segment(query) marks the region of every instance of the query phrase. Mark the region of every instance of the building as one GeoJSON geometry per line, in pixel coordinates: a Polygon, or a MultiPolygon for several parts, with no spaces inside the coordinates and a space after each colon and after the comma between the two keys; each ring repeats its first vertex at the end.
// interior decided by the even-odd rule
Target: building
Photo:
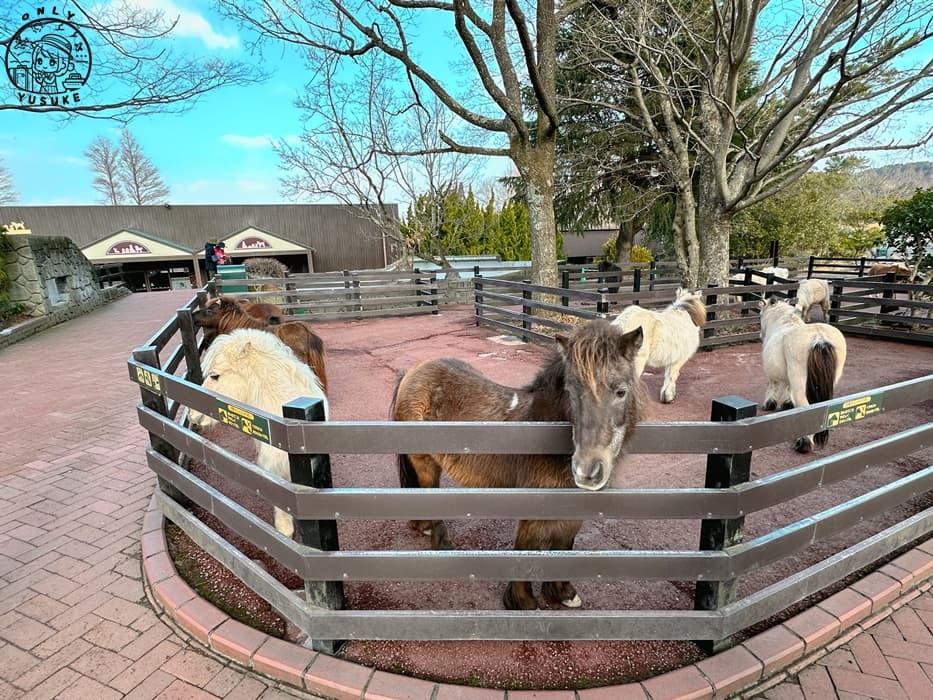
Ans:
{"type": "MultiPolygon", "coordinates": [[[[76,243],[85,255],[100,271],[119,275],[133,291],[142,291],[203,286],[204,280],[204,246],[207,241],[224,242],[226,252],[234,264],[251,257],[274,257],[296,272],[383,268],[395,258],[392,237],[352,206],[319,204],[243,205],[165,205],[153,206],[118,205],[114,206],[0,206],[0,222],[21,222],[37,236],[66,236],[76,243]]],[[[391,214],[397,218],[397,208],[393,205],[391,214]]]]}

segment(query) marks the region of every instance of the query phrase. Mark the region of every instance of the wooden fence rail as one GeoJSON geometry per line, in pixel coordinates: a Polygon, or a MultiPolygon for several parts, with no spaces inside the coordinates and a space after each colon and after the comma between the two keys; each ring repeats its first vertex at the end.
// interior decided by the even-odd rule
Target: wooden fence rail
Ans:
{"type": "MultiPolygon", "coordinates": [[[[734,398],[721,400],[710,421],[640,425],[630,449],[635,452],[708,454],[706,488],[660,489],[611,489],[596,493],[573,490],[493,489],[399,489],[331,488],[326,455],[400,452],[570,453],[570,425],[559,423],[408,423],[316,421],[312,403],[285,406],[286,419],[208,392],[180,371],[185,343],[195,342],[182,319],[203,300],[196,300],[163,327],[128,362],[129,376],[141,390],[140,423],[152,436],[147,458],[161,485],[156,500],[161,510],[196,542],[308,634],[317,649],[332,650],[342,639],[694,639],[714,645],[811,593],[815,585],[834,581],[933,529],[932,508],[768,589],[769,594],[736,599],[735,578],[844,530],[849,525],[933,489],[933,466],[920,470],[851,501],[744,543],[740,523],[745,514],[778,504],[929,445],[933,427],[928,423],[815,461],[774,477],[750,481],[735,465],[761,447],[787,441],[825,426],[850,402],[875,401],[879,414],[925,400],[933,390],[933,376],[774,415],[755,417],[734,398]],[[336,549],[335,519],[405,519],[413,518],[663,518],[703,520],[700,548],[694,551],[351,551],[336,549]],[[344,580],[452,580],[570,579],[696,581],[698,610],[539,611],[535,614],[507,611],[342,610],[344,580]],[[245,414],[263,425],[267,441],[292,455],[293,480],[281,480],[187,429],[168,407],[188,406],[222,421],[245,414]],[[181,466],[185,454],[295,515],[299,541],[289,539],[181,466]],[[299,598],[193,516],[185,507],[191,501],[210,511],[233,532],[265,550],[306,581],[305,595],[299,598]],[[159,368],[159,355],[184,331],[181,348],[170,351],[174,368],[159,368]],[[726,480],[723,465],[733,465],[726,480]]],[[[553,290],[508,283],[498,287],[524,290],[519,306],[538,308],[531,295],[553,290]]],[[[608,304],[599,293],[563,289],[574,303],[608,304]]]]}

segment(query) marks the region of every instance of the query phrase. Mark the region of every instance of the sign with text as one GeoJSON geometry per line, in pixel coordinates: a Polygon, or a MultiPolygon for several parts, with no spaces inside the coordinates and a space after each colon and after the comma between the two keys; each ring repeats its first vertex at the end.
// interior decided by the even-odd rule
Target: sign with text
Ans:
{"type": "Polygon", "coordinates": [[[251,412],[219,400],[217,406],[220,422],[233,427],[256,439],[267,443],[271,443],[269,435],[269,423],[267,419],[256,415],[251,412]]]}
{"type": "Polygon", "coordinates": [[[883,392],[864,396],[828,406],[823,422],[823,428],[830,428],[843,425],[876,415],[882,411],[883,392]]]}

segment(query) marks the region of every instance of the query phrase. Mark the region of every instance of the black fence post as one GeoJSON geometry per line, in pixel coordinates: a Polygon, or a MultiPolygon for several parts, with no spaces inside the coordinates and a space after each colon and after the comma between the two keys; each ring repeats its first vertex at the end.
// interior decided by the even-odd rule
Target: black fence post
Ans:
{"type": "MultiPolygon", "coordinates": [[[[293,305],[298,303],[298,298],[295,296],[286,294],[285,298],[287,305],[293,305]]],[[[298,285],[294,282],[285,282],[285,292],[296,291],[298,285]]],[[[296,314],[297,310],[290,308],[286,309],[286,315],[296,314]]]]}
{"type": "Polygon", "coordinates": [[[598,300],[596,305],[597,309],[597,313],[604,317],[609,314],[610,302],[606,298],[605,294],[600,294],[600,299],[598,300]]]}
{"type": "MultiPolygon", "coordinates": [[[[146,372],[137,368],[137,373],[142,382],[140,386],[141,403],[147,408],[170,419],[167,401],[159,390],[158,375],[140,376],[140,372],[146,372]]],[[[154,450],[175,463],[179,463],[180,451],[170,443],[154,433],[149,432],[150,444],[154,450]]],[[[155,346],[143,346],[133,350],[132,356],[134,360],[144,365],[157,369],[161,369],[158,350],[155,346]]],[[[159,476],[157,480],[160,491],[183,507],[191,506],[190,500],[170,483],[159,476]]]]}
{"type": "Polygon", "coordinates": [[[477,265],[474,269],[473,287],[474,285],[474,307],[475,323],[477,327],[481,325],[481,320],[483,316],[483,312],[481,306],[483,302],[483,290],[482,277],[480,274],[477,265]]]}
{"type": "Polygon", "coordinates": [[[197,328],[193,320],[193,311],[189,308],[181,308],[176,311],[186,364],[186,379],[191,382],[201,384],[203,380],[200,362],[200,356],[197,338],[197,328]]]}
{"type": "MultiPolygon", "coordinates": [[[[361,289],[360,280],[355,278],[352,282],[353,287],[354,291],[353,297],[355,300],[354,310],[361,314],[363,309],[361,289]]],[[[359,318],[363,318],[360,314],[359,318]]]]}
{"type": "Polygon", "coordinates": [[[815,256],[810,255],[808,263],[807,279],[812,279],[815,262],[815,256]]]}
{"type": "MultiPolygon", "coordinates": [[[[432,314],[436,316],[439,312],[439,293],[436,272],[432,272],[430,276],[430,294],[433,296],[430,303],[433,307],[432,314]]],[[[445,280],[447,280],[449,291],[449,281],[445,274],[445,280]]]]}
{"type": "MultiPolygon", "coordinates": [[[[716,311],[709,311],[710,307],[715,306],[718,302],[718,295],[714,293],[707,293],[705,300],[705,304],[707,308],[707,324],[703,329],[703,341],[715,337],[715,328],[708,326],[709,322],[716,319],[716,311]]],[[[710,288],[714,288],[718,285],[710,285],[710,288]]],[[[708,350],[712,348],[704,348],[708,350]]]]}
{"type": "Polygon", "coordinates": [[[654,283],[658,275],[655,260],[651,260],[649,264],[649,291],[654,291],[655,288],[654,283]]]}
{"type": "Polygon", "coordinates": [[[830,309],[828,322],[831,324],[837,323],[839,316],[838,311],[841,307],[841,300],[840,298],[843,292],[843,284],[842,280],[832,281],[833,292],[830,301],[830,309]]]}
{"type": "MultiPolygon", "coordinates": [[[[744,273],[744,282],[745,286],[750,286],[752,283],[752,273],[750,269],[746,269],[744,273]]],[[[754,295],[753,294],[743,293],[741,296],[742,302],[745,303],[753,299],[754,295]]],[[[739,315],[746,316],[749,314],[749,309],[743,307],[739,315]]]]}
{"type": "MultiPolygon", "coordinates": [[[[718,489],[729,488],[749,481],[752,452],[732,454],[708,454],[705,482],[705,488],[718,489]]],[[[706,519],[701,522],[700,551],[720,551],[741,543],[744,537],[744,515],[730,519],[706,519]]],[[[698,581],[696,585],[694,610],[718,610],[735,600],[736,578],[720,581],[698,581]]],[[[712,400],[711,422],[731,422],[754,417],[757,411],[757,404],[737,396],[726,396],[712,400]]],[[[725,648],[727,639],[719,640],[697,640],[709,654],[725,648]]]]}
{"type": "Polygon", "coordinates": [[[859,263],[858,275],[859,277],[863,277],[864,275],[866,260],[864,257],[861,257],[859,263]]]}
{"type": "MultiPolygon", "coordinates": [[[[570,271],[565,269],[561,271],[561,288],[566,289],[570,289],[570,271]]],[[[569,306],[569,296],[561,296],[561,305],[565,307],[569,306]]]]}
{"type": "MultiPolygon", "coordinates": [[[[641,292],[641,268],[635,268],[633,271],[633,292],[641,292]]],[[[640,300],[636,299],[632,303],[637,305],[640,304],[640,300]]]]}
{"type": "Polygon", "coordinates": [[[775,267],[779,266],[779,240],[772,240],[770,243],[770,252],[769,254],[772,259],[772,265],[775,267]]]}
{"type": "MultiPolygon", "coordinates": [[[[888,305],[882,304],[880,307],[880,314],[892,313],[900,308],[895,305],[888,305]]],[[[893,299],[895,295],[894,290],[889,288],[887,288],[882,290],[882,299],[893,299]]],[[[884,274],[883,281],[884,283],[889,284],[896,282],[895,274],[892,272],[884,274]]]]}
{"type": "MultiPolygon", "coordinates": [[[[320,489],[333,488],[329,454],[295,454],[289,453],[290,479],[293,483],[320,489]]],[[[324,551],[339,551],[339,544],[336,520],[302,520],[295,518],[295,537],[300,544],[324,551]]],[[[308,604],[321,608],[336,610],[342,609],[346,606],[342,581],[304,581],[305,597],[308,604]]],[[[317,398],[299,398],[283,405],[283,418],[309,421],[325,421],[324,402],[317,398]]],[[[344,641],[312,639],[312,648],[317,651],[333,654],[344,641]]]]}
{"type": "Polygon", "coordinates": [[[523,288],[522,293],[523,304],[522,302],[522,332],[521,336],[523,340],[528,341],[531,337],[524,331],[530,331],[532,328],[532,322],[530,318],[533,311],[531,304],[532,298],[532,291],[523,288]]]}

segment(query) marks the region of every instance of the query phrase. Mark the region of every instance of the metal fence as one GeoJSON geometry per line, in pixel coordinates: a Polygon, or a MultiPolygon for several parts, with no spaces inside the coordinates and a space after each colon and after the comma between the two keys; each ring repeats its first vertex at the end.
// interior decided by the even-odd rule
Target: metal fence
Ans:
{"type": "Polygon", "coordinates": [[[323,422],[319,402],[299,399],[283,407],[283,418],[222,397],[197,385],[198,339],[190,318],[202,297],[179,310],[128,362],[129,378],[140,387],[139,422],[150,434],[147,462],[159,479],[156,503],[164,514],[285,617],[307,633],[316,649],[331,650],[343,639],[665,639],[700,640],[713,645],[874,562],[933,529],[933,509],[926,510],[819,563],[748,596],[735,598],[735,578],[778,560],[933,489],[933,466],[925,467],[859,497],[746,542],[741,527],[746,516],[930,446],[933,428],[929,422],[761,479],[749,480],[753,451],[831,426],[836,428],[927,400],[933,391],[933,375],[773,415],[755,417],[755,404],[733,396],[714,401],[710,421],[641,424],[629,448],[632,453],[707,454],[707,488],[609,489],[595,493],[578,490],[331,488],[329,454],[462,453],[570,453],[573,447],[568,423],[451,423],[323,422]],[[701,521],[696,551],[349,551],[339,549],[336,520],[407,520],[413,518],[689,519],[701,521]],[[489,610],[343,610],[343,582],[362,580],[569,580],[679,580],[696,582],[695,610],[575,610],[524,612],[489,610]],[[280,479],[184,427],[184,406],[198,410],[290,453],[291,481],[280,479]],[[245,487],[296,517],[296,541],[285,538],[268,524],[184,468],[187,456],[245,487]],[[304,596],[297,596],[188,511],[189,502],[205,508],[233,532],[270,554],[305,581],[304,596]]]}

